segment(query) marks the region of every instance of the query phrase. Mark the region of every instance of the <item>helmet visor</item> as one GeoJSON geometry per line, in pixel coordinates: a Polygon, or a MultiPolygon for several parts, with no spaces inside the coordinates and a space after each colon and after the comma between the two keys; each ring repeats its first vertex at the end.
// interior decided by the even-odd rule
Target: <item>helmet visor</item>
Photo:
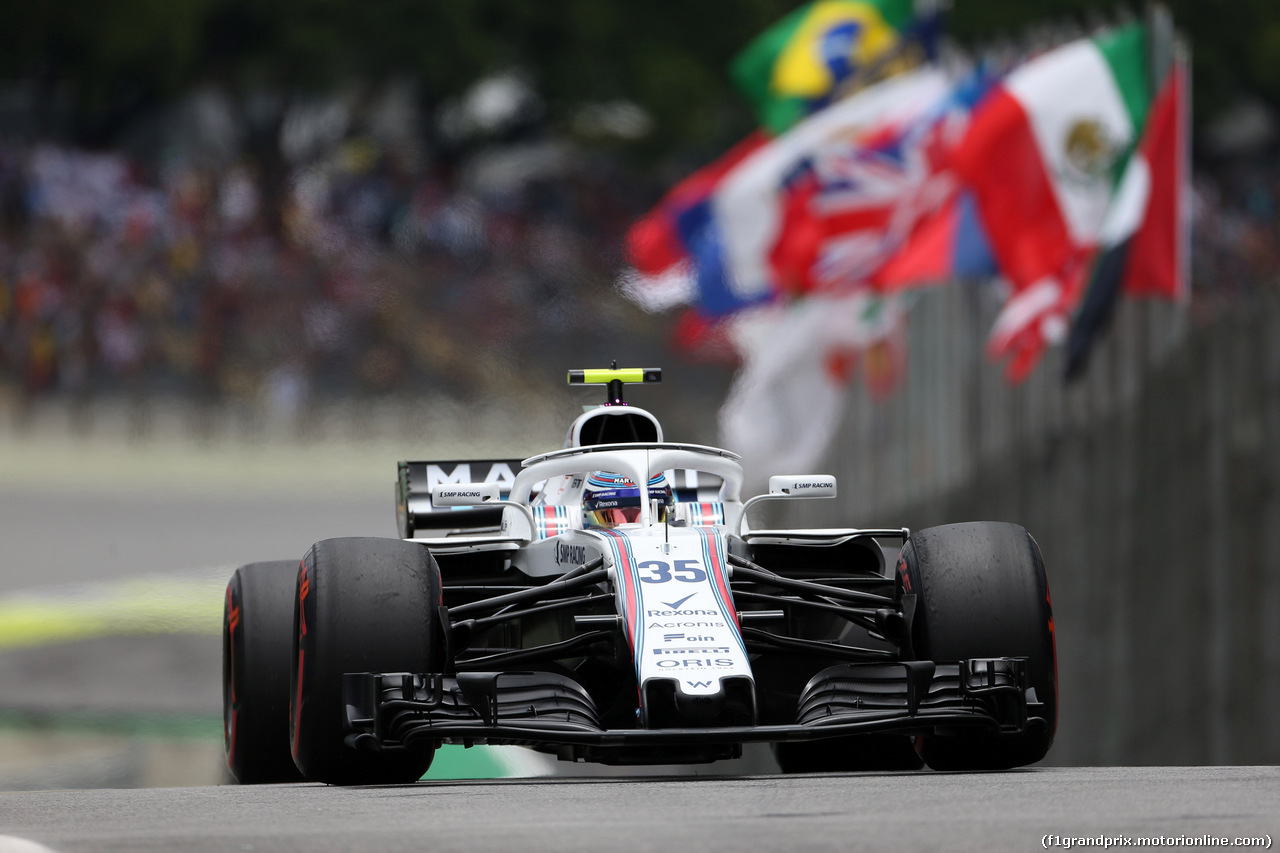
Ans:
{"type": "Polygon", "coordinates": [[[585,522],[592,527],[609,529],[619,525],[635,523],[639,521],[641,511],[639,506],[627,506],[602,509],[588,510],[584,512],[585,522]]]}
{"type": "MultiPolygon", "coordinates": [[[[641,504],[643,492],[630,480],[622,476],[605,472],[596,472],[590,475],[582,506],[584,526],[609,529],[625,524],[635,524],[640,522],[642,514],[641,504]]],[[[661,523],[665,521],[670,507],[673,503],[671,490],[659,473],[650,479],[648,491],[649,496],[657,505],[656,517],[651,522],[661,523]]]]}

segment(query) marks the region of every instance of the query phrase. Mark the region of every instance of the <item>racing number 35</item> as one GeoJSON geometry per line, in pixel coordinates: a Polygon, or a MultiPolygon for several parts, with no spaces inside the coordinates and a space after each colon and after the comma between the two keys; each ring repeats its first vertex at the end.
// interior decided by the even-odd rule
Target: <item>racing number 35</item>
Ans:
{"type": "Polygon", "coordinates": [[[637,568],[649,572],[651,576],[641,576],[640,580],[645,583],[666,583],[672,581],[691,583],[701,582],[706,579],[706,573],[699,565],[698,561],[693,559],[675,560],[674,567],[665,561],[651,560],[637,563],[637,568]]]}

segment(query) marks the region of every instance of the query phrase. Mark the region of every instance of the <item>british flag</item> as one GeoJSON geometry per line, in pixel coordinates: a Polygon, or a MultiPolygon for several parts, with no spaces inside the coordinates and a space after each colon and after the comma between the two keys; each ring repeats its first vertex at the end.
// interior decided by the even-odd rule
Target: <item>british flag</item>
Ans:
{"type": "Polygon", "coordinates": [[[956,225],[966,208],[958,202],[958,181],[951,167],[951,155],[964,132],[976,91],[973,86],[961,85],[947,94],[934,108],[911,120],[874,127],[832,138],[802,162],[784,184],[783,221],[769,258],[775,276],[785,289],[793,293],[836,292],[867,284],[886,291],[925,283],[914,272],[922,263],[904,264],[901,255],[924,251],[951,256],[936,258],[927,268],[939,281],[954,273],[956,249],[973,247],[968,237],[963,248],[955,242],[921,241],[926,223],[936,230],[939,217],[947,220],[944,227],[956,225]]]}

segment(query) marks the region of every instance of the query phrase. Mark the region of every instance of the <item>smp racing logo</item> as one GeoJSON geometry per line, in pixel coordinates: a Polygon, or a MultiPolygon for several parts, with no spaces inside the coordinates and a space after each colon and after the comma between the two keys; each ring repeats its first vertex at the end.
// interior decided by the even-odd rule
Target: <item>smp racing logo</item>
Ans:
{"type": "Polygon", "coordinates": [[[554,558],[556,565],[568,564],[575,565],[580,565],[587,562],[586,550],[585,546],[577,545],[569,545],[562,543],[557,543],[554,558]]]}

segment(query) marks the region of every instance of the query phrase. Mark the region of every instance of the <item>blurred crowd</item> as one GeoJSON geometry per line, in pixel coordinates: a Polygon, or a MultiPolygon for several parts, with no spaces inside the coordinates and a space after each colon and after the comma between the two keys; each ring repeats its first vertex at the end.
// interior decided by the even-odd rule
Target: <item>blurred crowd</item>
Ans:
{"type": "MultiPolygon", "coordinates": [[[[627,355],[619,340],[666,336],[667,319],[647,317],[613,293],[621,234],[640,211],[633,185],[613,162],[550,141],[502,148],[462,166],[436,161],[409,162],[357,135],[303,166],[285,167],[278,201],[268,204],[257,164],[245,158],[219,167],[152,166],[117,152],[93,152],[52,144],[0,144],[0,394],[26,401],[53,394],[73,400],[124,396],[246,402],[290,415],[323,398],[442,392],[458,397],[504,389],[530,363],[561,365],[627,355]]],[[[1280,169],[1238,164],[1194,180],[1192,274],[1196,291],[1246,296],[1276,289],[1280,281],[1280,169]]]]}
{"type": "Polygon", "coordinates": [[[634,215],[612,165],[546,142],[507,148],[479,174],[438,162],[410,166],[369,138],[353,137],[303,166],[285,167],[278,202],[268,204],[261,173],[247,158],[221,167],[153,166],[114,152],[93,152],[52,144],[0,145],[0,389],[26,401],[54,393],[75,400],[114,395],[253,402],[287,414],[324,397],[446,392],[458,396],[490,391],[511,380],[529,358],[562,353],[558,365],[624,333],[636,314],[611,292],[621,234],[634,215]]]}
{"type": "Polygon", "coordinates": [[[1193,183],[1191,266],[1193,286],[1201,293],[1212,293],[1218,296],[1247,298],[1260,293],[1280,293],[1280,168],[1269,158],[1263,161],[1242,160],[1196,176],[1193,183]]]}

